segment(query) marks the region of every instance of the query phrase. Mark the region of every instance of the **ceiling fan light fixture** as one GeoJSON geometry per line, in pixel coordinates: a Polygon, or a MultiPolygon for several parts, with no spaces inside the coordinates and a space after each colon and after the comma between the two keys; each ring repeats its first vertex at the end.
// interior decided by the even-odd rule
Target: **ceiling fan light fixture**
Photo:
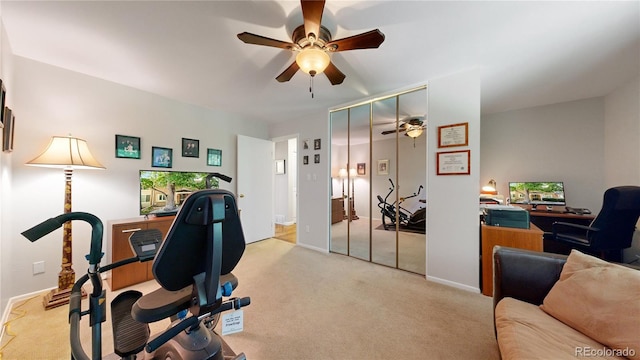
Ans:
{"type": "Polygon", "coordinates": [[[423,130],[422,126],[416,125],[409,125],[407,128],[406,132],[407,136],[408,136],[415,139],[416,138],[420,136],[423,132],[423,130]]]}
{"type": "Polygon", "coordinates": [[[318,48],[313,47],[301,50],[296,57],[296,62],[301,70],[308,74],[313,76],[317,74],[321,73],[326,69],[330,62],[330,58],[328,54],[324,51],[318,48]]]}

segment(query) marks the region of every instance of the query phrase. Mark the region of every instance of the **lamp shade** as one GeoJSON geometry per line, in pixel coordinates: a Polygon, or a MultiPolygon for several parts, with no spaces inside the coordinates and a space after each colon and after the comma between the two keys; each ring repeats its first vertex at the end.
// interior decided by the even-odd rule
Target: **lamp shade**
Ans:
{"type": "Polygon", "coordinates": [[[487,184],[488,185],[483,186],[482,189],[481,194],[497,195],[497,190],[496,188],[497,184],[495,180],[491,178],[487,184]]]}
{"type": "Polygon", "coordinates": [[[407,136],[411,137],[412,138],[416,138],[420,136],[423,132],[423,130],[422,126],[418,125],[409,125],[406,131],[407,136]]]}
{"type": "Polygon", "coordinates": [[[308,74],[312,76],[321,73],[326,69],[330,62],[330,58],[328,54],[324,51],[318,48],[312,47],[301,50],[296,57],[296,62],[301,70],[308,74]]]}
{"type": "Polygon", "coordinates": [[[341,168],[338,173],[339,177],[344,178],[348,177],[348,173],[346,168],[341,168]]]}
{"type": "Polygon", "coordinates": [[[44,152],[32,160],[26,163],[27,165],[60,168],[83,169],[103,169],[106,168],[96,160],[91,153],[85,140],[76,138],[70,136],[64,137],[58,136],[54,136],[47,147],[44,152]]]}
{"type": "Polygon", "coordinates": [[[357,172],[355,168],[351,168],[350,170],[349,168],[349,176],[351,177],[355,177],[357,176],[357,172]]]}

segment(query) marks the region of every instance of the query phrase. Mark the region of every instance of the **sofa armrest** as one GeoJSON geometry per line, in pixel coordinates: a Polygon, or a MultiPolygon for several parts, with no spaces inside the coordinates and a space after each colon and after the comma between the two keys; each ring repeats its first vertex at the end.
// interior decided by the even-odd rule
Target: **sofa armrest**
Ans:
{"type": "Polygon", "coordinates": [[[510,297],[536,305],[540,305],[559,277],[567,257],[563,255],[496,246],[493,251],[494,271],[493,279],[494,283],[493,302],[494,309],[498,302],[505,297],[510,297]]]}

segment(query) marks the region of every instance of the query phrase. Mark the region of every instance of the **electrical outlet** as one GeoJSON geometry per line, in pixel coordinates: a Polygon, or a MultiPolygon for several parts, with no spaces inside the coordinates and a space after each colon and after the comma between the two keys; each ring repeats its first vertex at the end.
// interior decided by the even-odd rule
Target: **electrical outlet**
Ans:
{"type": "Polygon", "coordinates": [[[40,274],[45,272],[45,263],[44,261],[40,261],[38,262],[34,262],[33,265],[33,275],[35,275],[40,274]]]}

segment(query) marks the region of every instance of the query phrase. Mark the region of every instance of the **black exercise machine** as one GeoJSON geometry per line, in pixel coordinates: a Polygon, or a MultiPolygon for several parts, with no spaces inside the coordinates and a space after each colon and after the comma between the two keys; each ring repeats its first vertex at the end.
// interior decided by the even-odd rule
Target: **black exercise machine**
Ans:
{"type": "Polygon", "coordinates": [[[392,203],[388,203],[388,199],[395,189],[395,185],[391,179],[388,179],[391,185],[387,194],[384,199],[379,195],[377,195],[378,202],[378,206],[382,215],[382,224],[385,230],[392,228],[395,230],[397,222],[400,228],[415,230],[424,233],[426,230],[426,208],[420,208],[413,213],[400,205],[409,198],[417,197],[423,188],[424,186],[420,185],[417,192],[409,196],[399,198],[399,200],[392,203]],[[396,208],[398,212],[396,221],[396,208]]]}
{"type": "Polygon", "coordinates": [[[70,335],[72,359],[98,359],[102,358],[101,333],[101,323],[106,321],[106,293],[102,285],[101,273],[133,262],[154,260],[152,268],[155,278],[162,288],[145,295],[133,290],[123,292],[112,301],[111,306],[115,353],[125,359],[141,358],[237,360],[246,359],[243,353],[236,355],[213,329],[221,312],[250,305],[250,298],[222,298],[230,296],[238,281],[230,272],[235,268],[245,249],[245,242],[234,195],[226,190],[208,189],[194,192],[184,202],[163,243],[159,230],[145,230],[134,233],[129,240],[137,256],[101,267],[103,225],[100,219],[90,213],[74,212],[63,214],[45,221],[22,233],[29,241],[34,241],[59,228],[67,221],[80,220],[90,223],[92,230],[88,272],[75,283],[71,293],[69,309],[70,335]],[[80,342],[79,329],[80,318],[89,314],[92,331],[92,343],[91,358],[86,354],[80,342]],[[171,317],[173,321],[165,331],[155,337],[151,337],[148,323],[171,317]],[[93,288],[89,298],[89,310],[81,310],[82,285],[90,280],[93,288]],[[183,318],[176,316],[188,309],[190,316],[183,318]]]}

